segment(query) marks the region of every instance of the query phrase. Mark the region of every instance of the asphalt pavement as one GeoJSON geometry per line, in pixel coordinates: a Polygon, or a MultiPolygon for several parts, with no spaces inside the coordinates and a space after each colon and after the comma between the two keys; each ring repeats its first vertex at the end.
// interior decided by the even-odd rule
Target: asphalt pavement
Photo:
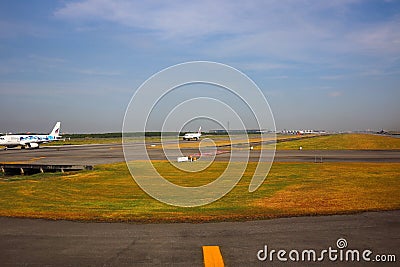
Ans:
{"type": "MultiPolygon", "coordinates": [[[[122,145],[118,144],[101,144],[97,145],[55,146],[42,147],[38,149],[12,149],[0,151],[0,163],[15,162],[19,163],[40,164],[50,164],[93,165],[109,163],[121,162],[125,161],[123,152],[122,145]]],[[[276,150],[274,161],[279,162],[400,162],[400,150],[276,150]]],[[[142,154],[138,148],[139,144],[132,143],[128,145],[125,150],[129,154],[129,158],[133,160],[145,160],[149,158],[157,160],[161,160],[166,159],[164,152],[159,146],[152,147],[148,147],[148,156],[142,154]]],[[[249,161],[258,161],[260,150],[235,150],[236,155],[235,160],[243,161],[247,161],[247,153],[249,153],[249,161]]],[[[174,157],[194,155],[200,152],[196,149],[187,149],[167,151],[174,157]]],[[[226,147],[217,149],[221,153],[216,156],[215,161],[229,161],[231,154],[226,147]]]]}
{"type": "Polygon", "coordinates": [[[370,212],[351,215],[342,215],[288,218],[243,222],[231,222],[196,224],[183,223],[169,224],[88,223],[65,221],[55,221],[9,218],[0,218],[0,258],[1,266],[203,266],[202,246],[219,246],[224,262],[226,266],[272,266],[281,265],[276,253],[280,250],[285,250],[288,262],[281,263],[286,266],[308,266],[312,265],[337,266],[398,266],[400,254],[400,211],[388,211],[384,212],[370,212]],[[289,258],[288,254],[292,249],[297,251],[302,255],[303,250],[315,250],[318,259],[324,249],[330,249],[336,250],[337,260],[331,261],[326,253],[322,262],[308,261],[308,256],[296,263],[289,258]],[[348,247],[341,249],[346,256],[346,250],[357,250],[361,253],[365,250],[369,250],[373,253],[367,257],[372,261],[366,263],[360,255],[360,262],[340,260],[340,251],[336,242],[341,238],[346,241],[348,247]],[[387,260],[390,255],[395,255],[397,263],[374,263],[376,255],[385,256],[387,260]],[[260,261],[257,254],[263,259],[265,246],[267,246],[269,256],[272,249],[277,251],[272,257],[272,262],[269,257],[264,261],[260,261]]]}

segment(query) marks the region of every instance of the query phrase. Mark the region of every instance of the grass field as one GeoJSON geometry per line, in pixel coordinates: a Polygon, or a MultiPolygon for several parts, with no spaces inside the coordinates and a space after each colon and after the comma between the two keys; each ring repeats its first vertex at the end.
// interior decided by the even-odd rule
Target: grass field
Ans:
{"type": "MultiPolygon", "coordinates": [[[[0,216],[9,216],[56,219],[108,221],[155,222],[175,222],[187,221],[191,222],[210,221],[243,220],[291,216],[350,213],[371,210],[391,210],[400,208],[400,163],[274,163],[269,176],[261,187],[253,193],[246,191],[256,164],[250,163],[243,178],[231,192],[220,200],[205,206],[194,208],[178,208],[161,203],[148,196],[135,184],[124,163],[97,166],[94,171],[86,171],[77,173],[41,174],[23,177],[19,176],[0,180],[0,216]]],[[[207,173],[185,173],[176,169],[168,163],[160,161],[153,164],[171,181],[180,185],[193,186],[206,184],[216,178],[226,163],[216,161],[207,169],[207,173]]]]}
{"type": "Polygon", "coordinates": [[[400,138],[390,137],[392,136],[386,136],[366,134],[334,134],[336,135],[320,136],[314,138],[310,138],[291,141],[283,142],[277,144],[277,149],[299,149],[300,145],[304,149],[308,150],[312,150],[316,149],[318,150],[323,149],[336,150],[340,149],[361,150],[377,150],[396,149],[400,149],[400,138]]]}
{"type": "Polygon", "coordinates": [[[67,145],[75,145],[94,144],[120,144],[121,142],[121,138],[76,138],[72,139],[63,141],[59,141],[45,144],[46,146],[48,145],[52,146],[67,145]]]}
{"type": "MultiPolygon", "coordinates": [[[[120,138],[75,138],[69,140],[54,142],[46,144],[47,145],[55,146],[56,145],[72,145],[95,144],[120,144],[123,140],[120,138]]],[[[203,135],[202,139],[209,138],[213,140],[218,146],[231,144],[227,136],[221,135],[203,135]]],[[[180,148],[193,148],[198,147],[199,142],[194,141],[190,142],[186,141],[187,142],[181,142],[179,145],[180,148]]],[[[158,143],[161,141],[161,137],[146,137],[145,140],[147,144],[158,143]]],[[[258,136],[253,135],[249,135],[249,141],[256,142],[264,140],[272,140],[268,137],[263,139],[258,136]]],[[[143,140],[138,137],[132,137],[130,138],[126,138],[125,141],[130,141],[135,142],[143,140]]],[[[164,144],[165,148],[178,148],[178,144],[170,143],[172,144],[164,144]]],[[[163,141],[169,141],[176,140],[176,137],[167,136],[163,141]]],[[[233,143],[245,142],[248,141],[244,139],[242,140],[237,140],[233,143]]],[[[287,136],[286,138],[294,136],[287,136]]],[[[179,138],[180,140],[183,138],[179,138]]]]}
{"type": "MultiPolygon", "coordinates": [[[[279,150],[292,149],[299,149],[300,145],[304,149],[309,150],[320,149],[339,150],[337,149],[364,150],[375,150],[396,149],[400,149],[400,138],[388,136],[365,134],[333,134],[335,135],[317,136],[313,136],[305,135],[301,136],[291,135],[276,135],[278,142],[275,148],[279,150]],[[299,140],[290,140],[299,138],[299,140]]],[[[63,141],[50,143],[45,145],[69,145],[98,144],[117,144],[121,143],[121,138],[80,138],[63,141]]],[[[210,135],[203,137],[212,139],[217,146],[229,145],[230,143],[226,136],[216,135],[217,136],[210,135]]],[[[257,135],[249,135],[249,141],[252,142],[268,141],[272,138],[268,136],[261,137],[257,135]]],[[[198,148],[200,142],[181,142],[179,145],[180,148],[198,148]]],[[[159,137],[146,137],[146,143],[149,144],[161,142],[159,137]]],[[[165,144],[164,148],[174,149],[178,148],[178,144],[165,144]]],[[[236,140],[234,143],[246,142],[248,140],[236,140]]],[[[138,138],[131,138],[132,141],[138,141],[138,138]]],[[[173,140],[173,137],[167,137],[168,140],[173,140]]],[[[209,142],[202,146],[212,145],[209,142]]],[[[255,146],[254,149],[260,149],[260,146],[255,146]]],[[[273,146],[266,146],[267,150],[273,146]]],[[[159,148],[158,146],[153,148],[159,148]]]]}

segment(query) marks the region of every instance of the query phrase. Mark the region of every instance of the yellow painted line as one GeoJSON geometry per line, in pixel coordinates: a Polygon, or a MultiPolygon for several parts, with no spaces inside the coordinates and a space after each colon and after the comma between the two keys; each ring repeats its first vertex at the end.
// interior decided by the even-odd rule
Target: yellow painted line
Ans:
{"type": "Polygon", "coordinates": [[[40,156],[42,157],[35,157],[30,159],[29,161],[36,161],[47,157],[43,156],[40,156]]]}
{"type": "Polygon", "coordinates": [[[224,267],[224,264],[222,256],[220,250],[219,246],[202,246],[203,250],[204,266],[207,267],[224,267]]]}

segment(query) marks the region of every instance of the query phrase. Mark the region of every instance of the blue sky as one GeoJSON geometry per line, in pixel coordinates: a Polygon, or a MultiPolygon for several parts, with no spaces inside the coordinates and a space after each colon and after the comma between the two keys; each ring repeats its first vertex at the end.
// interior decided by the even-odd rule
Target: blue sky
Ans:
{"type": "Polygon", "coordinates": [[[311,129],[344,130],[381,129],[400,130],[400,1],[368,1],[348,0],[326,1],[128,1],[83,0],[79,1],[0,1],[0,132],[50,131],[55,121],[62,120],[63,132],[99,132],[120,131],[125,110],[135,89],[149,77],[164,68],[182,62],[198,60],[215,61],[230,65],[247,74],[263,91],[272,109],[278,129],[311,129]]]}

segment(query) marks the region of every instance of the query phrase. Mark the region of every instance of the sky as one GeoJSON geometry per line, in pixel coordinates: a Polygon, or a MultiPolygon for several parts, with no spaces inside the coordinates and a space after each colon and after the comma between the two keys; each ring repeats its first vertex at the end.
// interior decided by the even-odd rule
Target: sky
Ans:
{"type": "Polygon", "coordinates": [[[266,1],[116,1],[96,0],[60,1],[49,0],[17,1],[2,0],[0,7],[0,132],[49,132],[56,121],[62,121],[62,133],[120,132],[126,108],[136,89],[152,75],[170,66],[189,61],[212,61],[229,65],[244,73],[256,83],[267,99],[275,119],[276,129],[322,129],[331,131],[360,130],[400,130],[400,1],[345,0],[329,1],[288,0],[266,1]]]}

